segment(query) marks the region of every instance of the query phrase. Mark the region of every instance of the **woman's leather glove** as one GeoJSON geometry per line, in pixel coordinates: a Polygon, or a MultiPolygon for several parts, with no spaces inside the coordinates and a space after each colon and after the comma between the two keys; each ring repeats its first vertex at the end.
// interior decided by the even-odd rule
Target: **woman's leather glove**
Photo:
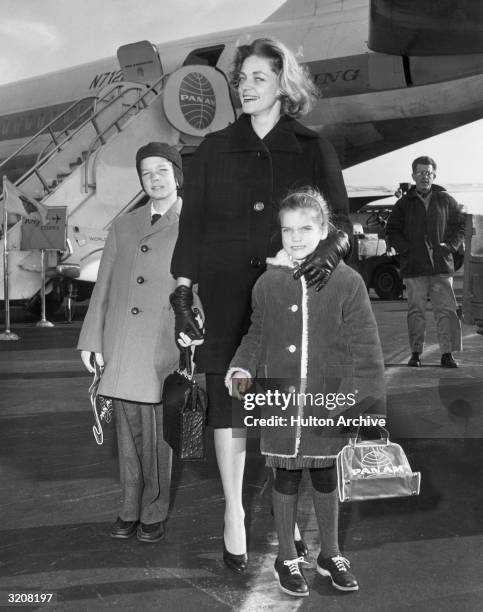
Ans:
{"type": "Polygon", "coordinates": [[[203,340],[203,330],[200,324],[201,318],[198,308],[193,308],[193,293],[191,288],[180,284],[169,297],[170,303],[173,309],[175,316],[175,340],[177,345],[180,350],[184,351],[185,346],[179,342],[181,333],[191,340],[193,344],[201,344],[203,340]]]}
{"type": "Polygon", "coordinates": [[[340,230],[336,232],[328,235],[327,239],[320,241],[314,252],[308,256],[298,269],[294,273],[294,278],[298,279],[303,275],[307,282],[308,287],[314,286],[317,291],[324,287],[328,281],[332,272],[338,264],[350,251],[350,243],[347,234],[340,230]]]}

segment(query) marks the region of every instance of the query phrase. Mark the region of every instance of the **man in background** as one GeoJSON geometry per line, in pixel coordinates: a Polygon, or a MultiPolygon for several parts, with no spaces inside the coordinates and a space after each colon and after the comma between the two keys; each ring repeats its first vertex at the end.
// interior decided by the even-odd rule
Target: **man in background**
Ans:
{"type": "Polygon", "coordinates": [[[425,338],[427,297],[431,300],[441,352],[441,367],[452,368],[459,367],[451,352],[461,350],[461,325],[456,311],[457,306],[453,288],[454,263],[453,255],[464,240],[465,220],[458,204],[443,188],[432,183],[436,176],[436,163],[431,157],[423,156],[415,159],[412,164],[412,174],[415,184],[397,202],[388,220],[386,234],[388,246],[393,246],[400,255],[400,271],[406,285],[408,305],[408,328],[411,356],[407,365],[411,367],[420,367],[425,338]]]}

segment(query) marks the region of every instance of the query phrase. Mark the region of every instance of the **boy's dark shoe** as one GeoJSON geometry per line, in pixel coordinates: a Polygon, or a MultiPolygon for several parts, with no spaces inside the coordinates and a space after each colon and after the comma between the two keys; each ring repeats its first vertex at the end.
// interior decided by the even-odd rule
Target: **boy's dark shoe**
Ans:
{"type": "Polygon", "coordinates": [[[421,364],[420,353],[416,352],[413,352],[407,364],[410,367],[421,367],[421,364]]]}
{"type": "Polygon", "coordinates": [[[309,595],[309,591],[307,583],[303,574],[299,566],[300,563],[307,563],[302,556],[295,559],[280,561],[277,556],[274,566],[274,575],[282,591],[290,595],[300,597],[309,595]]]}
{"type": "Polygon", "coordinates": [[[450,352],[446,353],[444,353],[441,358],[441,367],[448,368],[457,368],[458,364],[455,360],[450,352]]]}
{"type": "Polygon", "coordinates": [[[350,563],[346,558],[339,555],[325,559],[319,554],[317,561],[317,572],[323,576],[328,576],[331,578],[332,584],[335,588],[344,591],[354,591],[360,589],[357,580],[353,574],[349,571],[350,563]]]}
{"type": "Polygon", "coordinates": [[[153,543],[157,542],[161,540],[165,537],[165,527],[164,522],[158,522],[151,524],[146,524],[142,523],[138,526],[137,531],[137,539],[142,542],[153,543]]]}
{"type": "Polygon", "coordinates": [[[132,521],[123,521],[119,516],[111,529],[110,534],[111,537],[119,539],[127,539],[133,536],[136,532],[139,522],[138,520],[132,521]]]}

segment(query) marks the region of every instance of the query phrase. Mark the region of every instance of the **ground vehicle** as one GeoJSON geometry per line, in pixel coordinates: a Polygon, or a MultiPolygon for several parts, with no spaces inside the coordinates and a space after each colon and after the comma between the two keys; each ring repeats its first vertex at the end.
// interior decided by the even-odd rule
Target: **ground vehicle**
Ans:
{"type": "Polygon", "coordinates": [[[387,204],[379,205],[375,202],[367,204],[358,211],[350,215],[354,229],[354,252],[350,262],[353,267],[362,275],[368,289],[372,287],[381,299],[397,299],[402,296],[403,288],[403,283],[399,273],[399,256],[387,253],[387,247],[384,237],[385,226],[391,209],[387,204]]]}

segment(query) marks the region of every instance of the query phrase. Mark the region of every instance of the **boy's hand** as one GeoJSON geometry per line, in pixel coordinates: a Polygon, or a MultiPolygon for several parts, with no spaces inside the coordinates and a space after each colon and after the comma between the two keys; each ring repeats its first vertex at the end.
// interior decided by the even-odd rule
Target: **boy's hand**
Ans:
{"type": "Polygon", "coordinates": [[[83,363],[87,370],[91,373],[95,373],[95,369],[93,359],[100,367],[104,367],[104,361],[102,353],[96,353],[91,351],[81,350],[81,359],[83,363]]]}
{"type": "Polygon", "coordinates": [[[243,395],[247,392],[250,387],[252,383],[252,379],[248,377],[246,372],[238,370],[234,372],[231,378],[231,390],[230,395],[235,398],[239,400],[243,400],[243,395]]]}

